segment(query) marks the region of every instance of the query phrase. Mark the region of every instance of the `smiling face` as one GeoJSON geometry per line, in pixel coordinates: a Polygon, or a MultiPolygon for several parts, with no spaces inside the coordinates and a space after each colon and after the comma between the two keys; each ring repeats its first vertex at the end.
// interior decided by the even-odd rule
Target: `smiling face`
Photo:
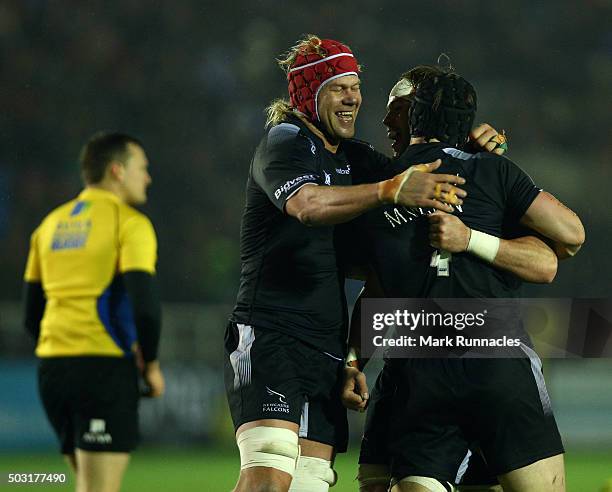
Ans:
{"type": "Polygon", "coordinates": [[[327,136],[332,143],[336,143],[340,140],[354,137],[355,131],[355,122],[360,105],[362,100],[360,90],[360,82],[358,77],[354,75],[347,75],[330,81],[322,87],[318,95],[318,107],[319,119],[322,124],[327,136]]]}
{"type": "Polygon", "coordinates": [[[382,123],[387,127],[387,136],[392,142],[391,146],[394,152],[394,157],[401,155],[410,143],[409,112],[411,105],[411,100],[409,96],[400,97],[394,96],[390,96],[387,108],[387,113],[382,123]]]}

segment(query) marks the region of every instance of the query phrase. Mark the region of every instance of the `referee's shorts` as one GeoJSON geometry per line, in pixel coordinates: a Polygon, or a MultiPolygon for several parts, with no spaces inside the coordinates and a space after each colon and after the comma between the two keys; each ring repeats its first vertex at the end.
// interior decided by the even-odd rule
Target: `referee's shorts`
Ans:
{"type": "Polygon", "coordinates": [[[133,358],[105,357],[50,357],[39,359],[38,379],[40,396],[47,416],[60,442],[62,454],[73,454],[76,448],[88,451],[109,452],[128,452],[134,449],[139,441],[138,420],[138,407],[139,395],[137,370],[133,358]]]}

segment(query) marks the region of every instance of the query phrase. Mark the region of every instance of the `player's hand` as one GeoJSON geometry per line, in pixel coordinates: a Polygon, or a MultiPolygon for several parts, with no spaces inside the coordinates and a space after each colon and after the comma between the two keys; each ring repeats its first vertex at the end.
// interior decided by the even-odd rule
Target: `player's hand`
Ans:
{"type": "Polygon", "coordinates": [[[441,249],[453,253],[460,253],[467,249],[470,237],[470,228],[465,225],[458,217],[442,212],[436,212],[428,215],[429,225],[429,238],[431,246],[437,249],[441,249]]]}
{"type": "Polygon", "coordinates": [[[468,194],[453,184],[463,185],[466,179],[453,175],[432,173],[442,164],[440,159],[431,163],[414,165],[393,178],[379,183],[379,199],[384,203],[393,203],[411,207],[420,207],[433,208],[447,212],[453,212],[453,205],[459,205],[463,203],[462,199],[468,194]]]}
{"type": "Polygon", "coordinates": [[[341,395],[341,399],[345,407],[349,409],[362,412],[365,411],[369,397],[366,377],[364,373],[353,367],[344,367],[344,383],[341,395]]]}
{"type": "Polygon", "coordinates": [[[503,129],[501,134],[495,129],[487,123],[482,123],[471,131],[469,136],[470,140],[476,148],[489,152],[492,152],[498,155],[504,154],[507,150],[507,140],[503,129]]]}
{"type": "Polygon", "coordinates": [[[144,364],[145,366],[143,376],[144,381],[149,389],[143,396],[151,397],[154,398],[162,396],[165,390],[165,381],[160,368],[159,362],[156,360],[144,364]]]}

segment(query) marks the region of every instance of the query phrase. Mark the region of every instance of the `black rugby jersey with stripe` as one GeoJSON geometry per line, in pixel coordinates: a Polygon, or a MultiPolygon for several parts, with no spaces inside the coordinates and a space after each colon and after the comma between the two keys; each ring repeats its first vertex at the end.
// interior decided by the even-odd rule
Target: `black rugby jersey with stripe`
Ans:
{"type": "Polygon", "coordinates": [[[241,225],[241,266],[240,285],[236,304],[230,319],[235,322],[283,332],[330,353],[341,356],[345,350],[346,330],[346,304],[343,291],[343,284],[336,257],[333,226],[308,227],[285,213],[285,204],[298,190],[307,185],[334,186],[351,184],[351,169],[341,148],[334,154],[325,149],[323,142],[316,136],[296,117],[269,129],[258,146],[250,166],[246,189],[246,202],[241,225]]]}

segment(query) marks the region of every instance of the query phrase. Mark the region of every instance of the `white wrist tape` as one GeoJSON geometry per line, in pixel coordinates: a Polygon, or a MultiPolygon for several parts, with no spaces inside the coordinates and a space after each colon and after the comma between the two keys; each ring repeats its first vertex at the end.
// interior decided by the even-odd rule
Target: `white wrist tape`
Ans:
{"type": "Polygon", "coordinates": [[[348,352],[346,359],[346,362],[347,364],[354,361],[358,360],[359,357],[358,356],[355,348],[351,347],[348,352]]]}
{"type": "Polygon", "coordinates": [[[401,181],[394,195],[393,200],[394,204],[398,203],[399,196],[406,182],[414,171],[416,170],[411,167],[409,169],[404,172],[404,176],[401,181]]]}
{"type": "Polygon", "coordinates": [[[500,242],[499,238],[477,230],[471,229],[471,234],[466,252],[468,252],[490,263],[493,263],[499,249],[500,242]]]}

